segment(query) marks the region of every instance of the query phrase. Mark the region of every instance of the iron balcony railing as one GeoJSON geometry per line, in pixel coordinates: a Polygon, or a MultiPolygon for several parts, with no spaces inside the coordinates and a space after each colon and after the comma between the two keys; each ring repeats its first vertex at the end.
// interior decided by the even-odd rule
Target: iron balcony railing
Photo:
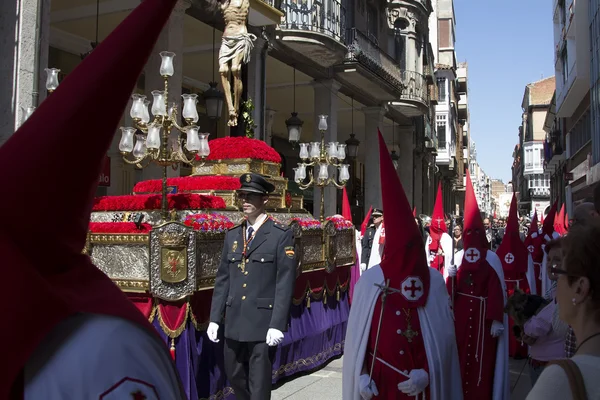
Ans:
{"type": "Polygon", "coordinates": [[[345,9],[342,5],[341,0],[281,0],[280,8],[285,14],[280,25],[280,29],[285,30],[304,30],[316,32],[327,35],[342,43],[345,30],[345,9]]]}
{"type": "Polygon", "coordinates": [[[352,28],[348,30],[346,37],[346,43],[348,50],[346,57],[346,62],[358,62],[390,84],[398,89],[398,91],[402,91],[404,87],[402,80],[402,72],[395,60],[379,47],[376,42],[356,28],[352,28]]]}

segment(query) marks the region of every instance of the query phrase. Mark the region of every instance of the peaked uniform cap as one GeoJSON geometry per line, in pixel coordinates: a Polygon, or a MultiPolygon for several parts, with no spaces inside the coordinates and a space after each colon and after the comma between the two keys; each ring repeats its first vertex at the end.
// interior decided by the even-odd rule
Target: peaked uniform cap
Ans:
{"type": "Polygon", "coordinates": [[[0,184],[10,192],[0,198],[0,207],[7,211],[0,226],[0,256],[3,278],[12,284],[5,286],[5,298],[19,299],[17,303],[5,306],[2,311],[5,326],[11,328],[1,330],[0,337],[3,343],[18,341],[16,345],[6,345],[3,354],[3,377],[0,384],[0,398],[17,398],[23,395],[22,380],[18,378],[31,355],[49,332],[60,322],[78,313],[90,313],[117,316],[136,323],[156,333],[147,320],[107,276],[92,264],[90,258],[82,253],[85,244],[93,201],[105,155],[112,141],[118,124],[141,72],[177,0],[144,0],[86,59],[81,62],[0,149],[0,184]],[[32,233],[39,225],[30,223],[23,217],[33,212],[42,218],[43,226],[52,232],[35,239],[36,249],[32,251],[32,233]]]}
{"type": "Polygon", "coordinates": [[[505,233],[501,243],[496,252],[502,263],[504,271],[521,272],[526,273],[528,266],[528,259],[529,253],[525,245],[520,239],[517,206],[516,194],[513,193],[505,233]]]}
{"type": "Polygon", "coordinates": [[[421,307],[426,304],[429,292],[430,280],[430,273],[426,258],[422,237],[412,215],[412,211],[392,161],[386,144],[380,132],[378,132],[379,139],[380,169],[383,207],[386,211],[385,218],[386,239],[382,259],[380,264],[385,280],[390,280],[390,286],[401,289],[400,302],[404,308],[412,308],[421,307]]]}

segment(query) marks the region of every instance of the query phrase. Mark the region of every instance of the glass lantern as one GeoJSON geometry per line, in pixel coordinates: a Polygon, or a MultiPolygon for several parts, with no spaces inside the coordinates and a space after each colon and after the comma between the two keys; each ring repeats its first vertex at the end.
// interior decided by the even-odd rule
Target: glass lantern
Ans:
{"type": "Polygon", "coordinates": [[[310,145],[310,157],[314,159],[317,158],[317,160],[320,156],[320,143],[318,142],[311,142],[310,145]]]}
{"type": "Polygon", "coordinates": [[[148,126],[148,132],[146,142],[146,147],[149,149],[159,149],[161,144],[161,131],[162,127],[157,124],[152,124],[148,126]]]}
{"type": "Polygon", "coordinates": [[[338,160],[344,160],[346,157],[346,144],[338,144],[337,147],[337,156],[338,160]]]}
{"type": "Polygon", "coordinates": [[[198,121],[199,117],[196,106],[197,102],[197,94],[182,94],[183,102],[183,108],[182,115],[185,120],[189,122],[195,123],[198,121]]]}
{"type": "Polygon", "coordinates": [[[288,141],[293,145],[299,142],[302,133],[303,121],[298,117],[296,112],[292,112],[290,117],[285,122],[288,132],[288,141]]]}
{"type": "Polygon", "coordinates": [[[165,91],[155,90],[151,92],[153,96],[152,110],[151,111],[154,116],[167,116],[167,113],[165,99],[165,91]]]}
{"type": "Polygon", "coordinates": [[[25,123],[34,112],[36,109],[37,108],[32,106],[30,107],[22,107],[23,115],[22,119],[22,123],[25,123]]]}
{"type": "Polygon", "coordinates": [[[349,165],[347,164],[342,164],[339,168],[339,178],[341,182],[347,182],[350,178],[349,169],[349,165]]]}
{"type": "Polygon", "coordinates": [[[329,117],[326,115],[319,115],[318,129],[321,131],[324,131],[328,129],[327,118],[329,117]]]}
{"type": "Polygon", "coordinates": [[[198,155],[201,157],[207,157],[210,153],[210,149],[208,139],[209,133],[203,133],[199,134],[199,142],[200,146],[198,151],[198,155]]]}
{"type": "Polygon", "coordinates": [[[328,164],[322,163],[320,164],[319,165],[319,169],[318,178],[320,181],[324,181],[328,179],[329,178],[328,171],[328,164]]]}
{"type": "Polygon", "coordinates": [[[308,143],[300,143],[300,149],[299,156],[302,160],[306,160],[308,157],[309,159],[308,143]]]}
{"type": "Polygon", "coordinates": [[[300,163],[299,166],[299,176],[298,176],[302,182],[305,178],[306,180],[306,164],[302,163],[300,163]]]}
{"type": "Polygon", "coordinates": [[[161,63],[159,72],[161,76],[165,77],[171,77],[174,73],[174,69],[173,60],[176,53],[165,51],[158,53],[161,57],[161,63]]]}
{"type": "Polygon", "coordinates": [[[136,141],[135,145],[133,149],[133,156],[137,159],[144,157],[146,154],[147,149],[144,137],[142,134],[137,134],[136,137],[136,141]]]}
{"type": "Polygon", "coordinates": [[[130,153],[134,148],[134,136],[137,129],[130,127],[121,127],[122,135],[119,145],[119,151],[125,154],[130,153]]]}
{"type": "Polygon", "coordinates": [[[130,117],[135,120],[142,120],[144,116],[144,110],[143,110],[146,99],[146,96],[138,94],[132,94],[132,103],[130,111],[130,117]]]}
{"type": "Polygon", "coordinates": [[[193,125],[188,127],[186,131],[187,135],[186,147],[188,151],[192,152],[196,152],[200,150],[200,140],[198,132],[199,128],[198,126],[193,125]]]}
{"type": "Polygon", "coordinates": [[[45,72],[47,73],[46,85],[46,89],[51,93],[58,87],[59,83],[58,74],[59,74],[61,70],[60,69],[52,68],[45,68],[45,72]]]}
{"type": "Polygon", "coordinates": [[[150,119],[149,109],[150,101],[145,99],[145,95],[144,97],[142,113],[141,121],[146,124],[149,123],[150,119]]]}

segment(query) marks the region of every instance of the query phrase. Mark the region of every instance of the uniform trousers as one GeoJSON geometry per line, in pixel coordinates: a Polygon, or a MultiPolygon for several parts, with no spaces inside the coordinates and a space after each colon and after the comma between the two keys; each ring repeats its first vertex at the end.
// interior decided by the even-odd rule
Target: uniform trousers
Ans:
{"type": "Polygon", "coordinates": [[[266,342],[240,342],[230,339],[225,339],[224,352],[224,361],[225,371],[231,385],[235,392],[236,399],[241,400],[267,400],[271,398],[272,375],[272,365],[275,355],[277,346],[268,346],[266,342]]]}

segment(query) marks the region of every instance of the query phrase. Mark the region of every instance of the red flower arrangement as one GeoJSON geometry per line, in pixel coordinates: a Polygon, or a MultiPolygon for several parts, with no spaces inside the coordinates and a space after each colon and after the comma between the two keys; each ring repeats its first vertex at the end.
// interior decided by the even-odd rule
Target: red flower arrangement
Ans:
{"type": "Polygon", "coordinates": [[[308,230],[313,230],[320,229],[321,225],[320,221],[312,219],[295,217],[290,220],[293,222],[297,222],[303,229],[308,230]]]}
{"type": "Polygon", "coordinates": [[[135,223],[131,222],[89,222],[89,231],[93,233],[116,233],[123,234],[147,234],[152,228],[151,224],[143,223],[141,225],[141,229],[139,229],[135,223]]]}
{"type": "Polygon", "coordinates": [[[260,140],[244,137],[225,137],[211,140],[209,143],[210,147],[210,155],[206,158],[209,160],[233,159],[248,158],[257,159],[277,163],[281,163],[281,156],[271,147],[264,142],[260,140]]]}
{"type": "Polygon", "coordinates": [[[209,214],[203,213],[201,214],[192,214],[187,216],[184,222],[184,224],[202,232],[223,232],[233,227],[234,223],[230,219],[224,215],[213,213],[209,214]]]}
{"type": "MultiPolygon", "coordinates": [[[[92,211],[127,211],[154,210],[161,209],[162,195],[127,195],[125,196],[106,196],[95,198],[92,211]]],[[[226,208],[225,202],[221,197],[192,194],[175,194],[171,195],[167,195],[169,209],[185,210],[186,209],[222,209],[226,208]]]]}
{"type": "Polygon", "coordinates": [[[287,208],[290,208],[292,205],[292,197],[290,192],[286,192],[285,197],[285,204],[287,208]]]}
{"type": "Polygon", "coordinates": [[[344,230],[353,229],[354,227],[353,223],[349,221],[343,217],[338,215],[334,215],[336,216],[331,216],[326,218],[326,220],[331,221],[332,221],[336,230],[341,231],[339,230],[344,230]]]}
{"type": "MultiPolygon", "coordinates": [[[[176,177],[167,179],[167,186],[177,186],[178,192],[183,192],[209,190],[235,190],[239,189],[241,185],[238,177],[222,176],[188,176],[186,177],[176,177]]],[[[133,193],[161,193],[162,189],[162,179],[156,179],[154,180],[150,180],[138,182],[133,189],[133,193]]]]}

